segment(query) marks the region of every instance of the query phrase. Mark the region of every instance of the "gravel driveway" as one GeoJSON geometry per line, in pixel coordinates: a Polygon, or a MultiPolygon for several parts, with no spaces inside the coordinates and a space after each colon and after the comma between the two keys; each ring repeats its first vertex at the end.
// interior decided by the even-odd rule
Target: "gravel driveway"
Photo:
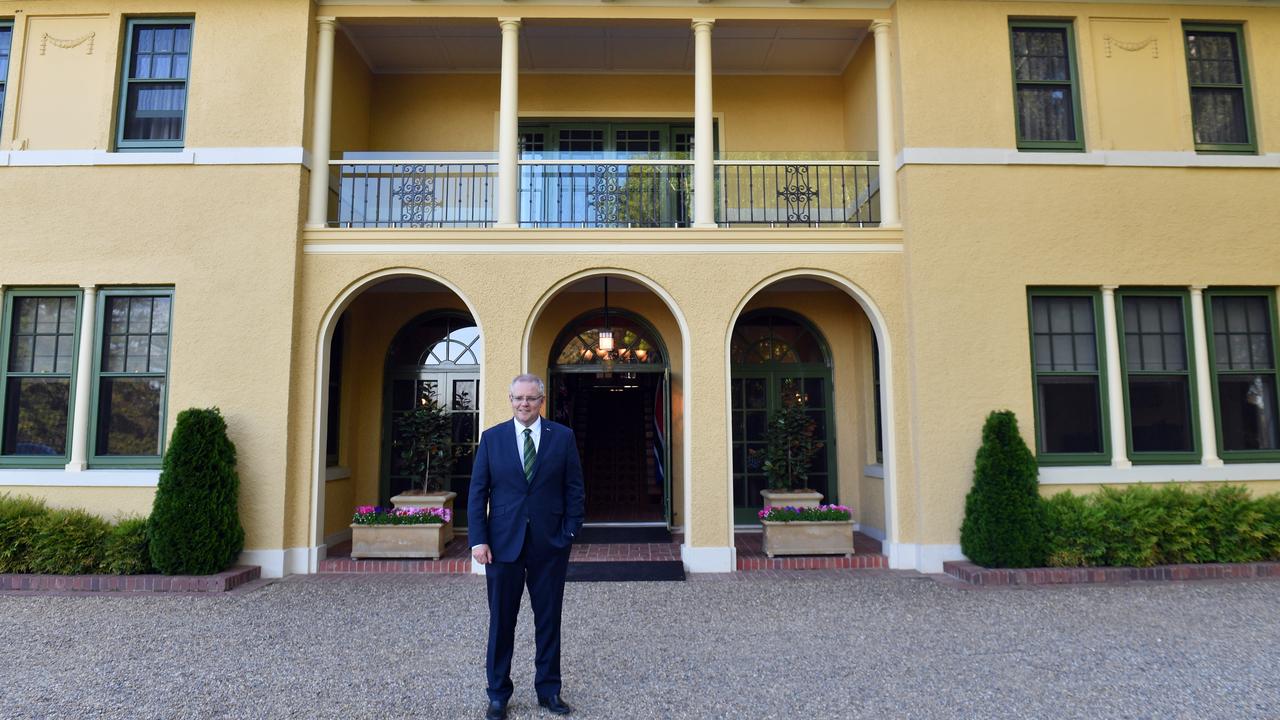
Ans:
{"type": "MultiPolygon", "coordinates": [[[[1172,583],[975,591],[907,572],[799,572],[763,575],[696,576],[686,583],[569,584],[566,597],[564,695],[587,718],[1280,718],[1280,581],[1172,583]]],[[[484,580],[467,576],[301,575],[227,596],[0,596],[0,638],[6,654],[0,676],[0,718],[478,718],[483,716],[484,580]]],[[[526,601],[516,647],[512,718],[553,717],[537,709],[532,690],[532,625],[526,601]]]]}

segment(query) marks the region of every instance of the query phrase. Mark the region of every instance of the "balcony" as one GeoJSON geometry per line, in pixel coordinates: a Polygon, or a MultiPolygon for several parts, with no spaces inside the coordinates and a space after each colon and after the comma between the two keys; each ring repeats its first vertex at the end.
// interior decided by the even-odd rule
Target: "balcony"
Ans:
{"type": "Polygon", "coordinates": [[[314,157],[328,157],[328,182],[312,186],[306,226],[313,229],[465,229],[858,228],[898,227],[896,189],[882,186],[878,158],[893,153],[888,93],[887,22],[854,19],[825,21],[644,19],[384,18],[320,18],[314,157]]]}
{"type": "MultiPolygon", "coordinates": [[[[690,228],[693,221],[693,160],[685,158],[566,157],[519,160],[518,224],[525,228],[690,228]]],[[[331,162],[329,228],[487,228],[497,223],[498,161],[493,157],[448,157],[448,153],[350,153],[351,157],[331,162]]],[[[877,227],[880,223],[878,162],[860,157],[789,157],[787,153],[747,153],[750,157],[715,160],[715,221],[719,227],[877,227]]]]}

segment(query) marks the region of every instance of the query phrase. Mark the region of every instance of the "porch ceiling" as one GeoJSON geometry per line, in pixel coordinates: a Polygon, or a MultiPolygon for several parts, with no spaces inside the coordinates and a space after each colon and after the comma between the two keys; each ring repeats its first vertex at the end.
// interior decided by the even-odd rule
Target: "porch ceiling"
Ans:
{"type": "MultiPolygon", "coordinates": [[[[687,24],[669,21],[527,20],[521,29],[520,56],[521,72],[546,73],[692,73],[694,60],[693,35],[687,24]]],[[[340,23],[373,72],[381,74],[499,72],[501,40],[498,24],[488,19],[446,20],[392,22],[352,19],[340,23]]],[[[839,74],[867,34],[865,23],[832,21],[812,22],[719,21],[713,33],[713,66],[716,74],[839,74]]]]}

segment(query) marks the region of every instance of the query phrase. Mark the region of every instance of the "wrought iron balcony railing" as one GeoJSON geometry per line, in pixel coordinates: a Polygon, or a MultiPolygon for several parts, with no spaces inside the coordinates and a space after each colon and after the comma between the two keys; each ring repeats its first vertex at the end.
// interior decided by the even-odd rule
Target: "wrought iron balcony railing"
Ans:
{"type": "MultiPolygon", "coordinates": [[[[525,228],[688,228],[693,218],[693,161],[685,159],[642,159],[600,158],[560,160],[524,159],[520,160],[519,224],[525,228]]],[[[333,161],[331,226],[342,228],[480,228],[493,226],[496,216],[498,162],[491,159],[368,158],[333,161]]],[[[716,221],[722,226],[827,227],[871,227],[879,224],[878,168],[876,161],[854,160],[717,160],[715,169],[716,221]]]]}

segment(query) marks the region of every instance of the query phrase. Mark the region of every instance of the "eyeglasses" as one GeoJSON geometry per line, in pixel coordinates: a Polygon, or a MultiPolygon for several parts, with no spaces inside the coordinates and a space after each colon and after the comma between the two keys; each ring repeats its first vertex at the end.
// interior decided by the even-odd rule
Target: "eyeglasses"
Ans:
{"type": "Polygon", "coordinates": [[[542,400],[544,396],[509,396],[511,401],[516,404],[528,403],[531,404],[537,404],[542,400]]]}

